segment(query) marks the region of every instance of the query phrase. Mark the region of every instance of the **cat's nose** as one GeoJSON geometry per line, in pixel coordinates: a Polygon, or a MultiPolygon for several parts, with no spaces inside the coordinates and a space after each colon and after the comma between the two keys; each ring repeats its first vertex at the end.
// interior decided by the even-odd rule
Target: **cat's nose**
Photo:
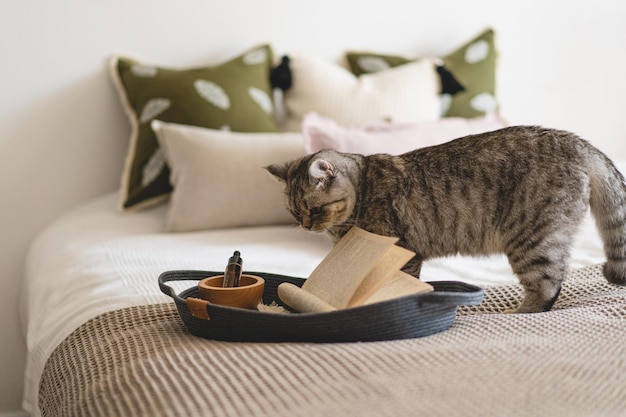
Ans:
{"type": "Polygon", "coordinates": [[[308,230],[311,230],[312,226],[312,223],[310,219],[303,219],[302,224],[301,222],[302,227],[308,230]]]}

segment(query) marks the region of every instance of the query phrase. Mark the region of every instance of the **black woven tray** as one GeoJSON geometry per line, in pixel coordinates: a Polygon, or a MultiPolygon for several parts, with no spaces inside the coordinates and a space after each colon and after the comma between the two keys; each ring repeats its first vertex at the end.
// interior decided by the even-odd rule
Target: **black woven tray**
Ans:
{"type": "MultiPolygon", "coordinates": [[[[219,275],[224,272],[206,271],[169,271],[161,274],[158,279],[160,290],[174,299],[180,316],[184,324],[193,335],[209,339],[227,341],[270,342],[341,342],[374,341],[423,337],[448,329],[455,319],[457,305],[476,305],[482,301],[484,291],[476,286],[454,281],[430,282],[434,288],[433,292],[411,295],[373,304],[323,313],[297,313],[287,314],[262,312],[211,304],[207,304],[208,320],[192,316],[186,304],[187,297],[200,297],[196,285],[177,294],[166,282],[186,280],[200,280],[208,276],[219,275]]],[[[305,279],[267,273],[246,271],[247,274],[258,275],[265,279],[263,302],[267,304],[274,302],[284,306],[276,294],[279,283],[288,282],[301,286],[305,279]]]]}

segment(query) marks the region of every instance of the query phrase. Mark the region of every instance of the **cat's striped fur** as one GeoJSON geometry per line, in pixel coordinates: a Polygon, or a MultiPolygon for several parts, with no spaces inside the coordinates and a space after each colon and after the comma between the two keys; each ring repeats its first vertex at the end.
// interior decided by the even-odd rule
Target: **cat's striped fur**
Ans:
{"type": "Polygon", "coordinates": [[[420,149],[398,156],[382,154],[367,156],[324,150],[284,164],[276,164],[266,168],[285,183],[287,207],[304,228],[314,231],[326,231],[336,241],[354,225],[374,233],[398,237],[400,244],[418,254],[404,269],[418,277],[422,262],[430,258],[455,254],[476,255],[504,252],[525,290],[525,296],[517,312],[548,311],[558,296],[566,271],[572,239],[589,205],[603,241],[607,260],[604,271],[607,280],[617,284],[626,285],[626,188],[623,177],[608,158],[592,145],[569,132],[533,126],[515,126],[487,133],[465,137],[437,146],[420,149]]]}

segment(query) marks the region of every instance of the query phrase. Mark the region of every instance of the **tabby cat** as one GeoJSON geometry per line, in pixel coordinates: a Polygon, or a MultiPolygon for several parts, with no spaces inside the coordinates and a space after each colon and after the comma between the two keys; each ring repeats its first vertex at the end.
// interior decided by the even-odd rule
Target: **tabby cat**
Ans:
{"type": "Polygon", "coordinates": [[[290,162],[270,165],[266,169],[284,183],[287,207],[304,229],[317,232],[326,231],[336,243],[353,225],[377,234],[399,237],[398,244],[415,252],[416,256],[405,266],[404,271],[419,277],[422,262],[431,258],[456,254],[473,255],[504,253],[524,288],[526,296],[515,312],[537,312],[550,310],[558,296],[566,271],[572,239],[589,206],[603,241],[607,261],[603,273],[609,282],[626,285],[626,188],[624,178],[607,156],[584,140],[569,132],[533,126],[514,126],[490,132],[464,137],[441,145],[419,149],[397,156],[378,154],[367,156],[323,150],[290,162]]]}

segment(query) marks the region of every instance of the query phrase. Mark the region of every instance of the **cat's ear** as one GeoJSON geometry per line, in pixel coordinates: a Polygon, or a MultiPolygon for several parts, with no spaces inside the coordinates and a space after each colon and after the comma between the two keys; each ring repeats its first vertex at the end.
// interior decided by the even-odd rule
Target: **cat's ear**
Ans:
{"type": "Polygon", "coordinates": [[[265,167],[266,170],[271,174],[274,179],[283,184],[286,184],[289,167],[289,163],[285,163],[281,164],[273,164],[265,167]]]}
{"type": "Polygon", "coordinates": [[[311,178],[316,179],[320,179],[332,177],[334,176],[334,169],[332,165],[327,161],[322,159],[319,159],[312,162],[309,168],[309,174],[311,178]]]}
{"type": "Polygon", "coordinates": [[[317,182],[317,188],[324,188],[328,183],[335,175],[333,166],[328,161],[321,159],[317,159],[312,162],[309,168],[309,175],[312,182],[317,182]]]}

